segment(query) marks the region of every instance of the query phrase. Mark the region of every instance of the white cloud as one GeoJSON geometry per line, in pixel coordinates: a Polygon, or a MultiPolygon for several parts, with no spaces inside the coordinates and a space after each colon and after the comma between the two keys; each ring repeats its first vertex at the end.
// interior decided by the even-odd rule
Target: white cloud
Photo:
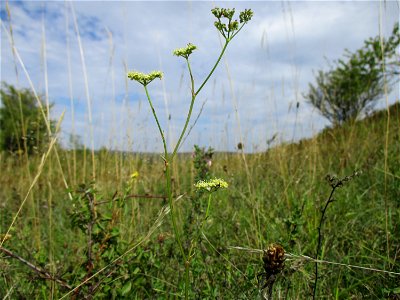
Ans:
{"type": "MultiPolygon", "coordinates": [[[[245,141],[265,150],[267,140],[277,131],[282,137],[291,140],[296,125],[296,138],[310,136],[328,124],[311,107],[305,104],[301,94],[307,91],[308,82],[313,82],[313,70],[327,69],[326,58],[332,61],[341,57],[345,48],[353,51],[362,46],[364,39],[379,34],[379,25],[387,35],[398,18],[399,10],[395,2],[388,2],[382,9],[382,24],[379,23],[380,2],[288,2],[262,1],[256,2],[217,2],[216,6],[235,7],[237,11],[252,7],[255,14],[253,19],[229,46],[224,59],[194,105],[193,120],[197,115],[204,100],[208,100],[198,123],[182,149],[191,150],[193,143],[208,144],[219,150],[233,150],[239,140],[236,107],[245,141]],[[295,106],[298,100],[301,104],[296,118],[295,106]]],[[[113,1],[101,2],[81,1],[72,3],[76,14],[84,52],[93,120],[95,147],[108,146],[125,150],[156,151],[163,149],[142,87],[134,82],[127,82],[125,67],[146,72],[162,67],[165,75],[163,82],[151,83],[149,89],[162,124],[167,132],[168,124],[175,140],[182,125],[190,102],[188,74],[182,59],[172,56],[172,50],[192,42],[199,47],[191,58],[197,88],[214,63],[221,48],[210,9],[215,5],[211,2],[141,2],[113,1]],[[164,107],[166,97],[168,108],[164,107]]],[[[15,43],[38,91],[44,94],[43,32],[42,23],[45,30],[49,98],[55,103],[53,115],[58,117],[62,111],[66,111],[63,125],[64,137],[73,130],[69,92],[68,55],[70,56],[71,78],[75,115],[74,128],[90,146],[90,130],[82,63],[70,3],[48,2],[9,2],[15,43]],[[65,44],[69,37],[69,47],[65,44]],[[69,23],[67,30],[66,17],[69,23]]],[[[9,42],[2,28],[1,45],[1,79],[12,84],[16,83],[12,54],[9,42]]],[[[8,29],[4,2],[1,2],[1,20],[8,29]]],[[[20,85],[28,87],[27,81],[18,67],[20,85]]],[[[399,95],[390,94],[391,102],[399,95]]]]}

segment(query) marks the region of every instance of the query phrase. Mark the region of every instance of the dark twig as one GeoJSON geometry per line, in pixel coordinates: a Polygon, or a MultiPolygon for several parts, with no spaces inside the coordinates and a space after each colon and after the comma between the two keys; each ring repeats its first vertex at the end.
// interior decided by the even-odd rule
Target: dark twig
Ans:
{"type": "Polygon", "coordinates": [[[318,241],[316,254],[315,258],[316,262],[315,263],[315,278],[313,292],[313,299],[316,299],[316,294],[318,278],[318,265],[317,261],[318,261],[321,249],[322,241],[322,228],[325,218],[325,214],[330,203],[334,202],[333,196],[336,189],[343,186],[345,182],[349,181],[355,177],[359,175],[359,171],[355,171],[352,175],[339,179],[335,176],[327,175],[326,179],[329,183],[332,189],[329,197],[324,207],[321,211],[321,216],[318,228],[318,241]]]}
{"type": "Polygon", "coordinates": [[[18,260],[40,275],[40,277],[44,279],[53,281],[68,289],[72,288],[67,282],[60,278],[56,277],[51,274],[46,270],[39,267],[26,260],[18,255],[7,249],[1,246],[0,251],[13,258],[18,260]]]}
{"type": "MultiPolygon", "coordinates": [[[[328,205],[334,201],[333,196],[334,192],[337,187],[338,186],[333,186],[331,192],[331,193],[326,203],[324,208],[323,208],[321,217],[318,228],[318,243],[317,248],[316,255],[315,259],[318,260],[322,241],[322,234],[321,234],[323,222],[328,205]]],[[[315,263],[315,277],[313,293],[313,299],[315,299],[317,286],[318,276],[318,263],[315,263]]]]}

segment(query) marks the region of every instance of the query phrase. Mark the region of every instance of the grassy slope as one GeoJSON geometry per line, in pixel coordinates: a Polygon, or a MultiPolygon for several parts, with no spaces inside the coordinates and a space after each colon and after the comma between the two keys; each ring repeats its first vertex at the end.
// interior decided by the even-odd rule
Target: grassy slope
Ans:
{"type": "MultiPolygon", "coordinates": [[[[230,188],[226,191],[215,194],[212,204],[211,217],[206,224],[205,229],[209,242],[203,240],[192,263],[192,291],[206,298],[254,298],[257,294],[256,274],[262,271],[262,263],[259,255],[244,251],[228,249],[227,245],[263,249],[271,242],[281,243],[287,251],[293,254],[315,255],[320,208],[329,196],[330,188],[325,179],[326,174],[337,174],[339,178],[352,174],[354,170],[362,170],[362,174],[349,182],[335,193],[335,200],[328,209],[323,230],[322,254],[325,260],[400,272],[398,257],[400,241],[400,104],[390,107],[390,122],[387,130],[387,111],[378,112],[361,121],[326,130],[311,139],[274,148],[267,153],[247,155],[244,161],[241,155],[216,153],[211,173],[230,182],[230,188]]],[[[84,258],[85,238],[70,226],[67,212],[70,206],[55,158],[51,155],[39,180],[23,208],[12,231],[13,238],[3,244],[26,258],[50,269],[56,267],[64,271],[81,263],[84,258]]],[[[166,238],[163,244],[159,244],[156,233],[146,245],[138,249],[130,258],[144,276],[135,275],[133,294],[139,298],[166,298],[176,292],[179,285],[177,252],[168,218],[159,230],[166,238]]],[[[96,185],[106,200],[116,191],[122,191],[130,173],[138,169],[140,176],[134,186],[133,193],[162,195],[164,187],[162,161],[156,156],[130,155],[102,152],[96,155],[97,171],[96,185]]],[[[399,276],[389,276],[382,273],[321,264],[318,297],[335,298],[377,299],[387,297],[390,290],[400,286],[399,276]]],[[[1,154],[0,193],[0,233],[5,232],[26,193],[38,168],[40,158],[31,158],[28,164],[1,154]]],[[[34,279],[31,272],[16,261],[0,258],[0,295],[12,288],[14,297],[42,298],[50,295],[50,285],[34,279]]],[[[162,200],[132,199],[121,213],[120,223],[122,240],[139,238],[147,232],[162,205],[162,200]]],[[[312,293],[314,265],[295,258],[287,263],[286,271],[275,284],[275,298],[305,299],[312,293]]],[[[174,178],[176,194],[187,193],[178,204],[182,229],[193,217],[194,201],[201,201],[204,208],[205,197],[200,199],[193,191],[193,166],[180,158],[176,163],[174,178]]],[[[85,159],[82,152],[78,153],[75,172],[72,152],[61,152],[63,171],[70,186],[90,180],[91,168],[89,156],[85,159]]],[[[71,284],[78,284],[79,280],[69,277],[71,284]]],[[[64,294],[56,288],[54,296],[64,294]]]]}

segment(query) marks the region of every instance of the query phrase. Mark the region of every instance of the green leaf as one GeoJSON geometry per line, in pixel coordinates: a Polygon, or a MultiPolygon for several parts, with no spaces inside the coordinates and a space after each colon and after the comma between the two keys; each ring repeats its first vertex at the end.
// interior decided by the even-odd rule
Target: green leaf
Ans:
{"type": "Polygon", "coordinates": [[[106,285],[103,287],[103,291],[106,292],[110,290],[112,288],[108,285],[106,285]]]}
{"type": "Polygon", "coordinates": [[[127,282],[121,289],[121,295],[124,296],[128,294],[131,290],[132,284],[131,282],[127,282]]]}

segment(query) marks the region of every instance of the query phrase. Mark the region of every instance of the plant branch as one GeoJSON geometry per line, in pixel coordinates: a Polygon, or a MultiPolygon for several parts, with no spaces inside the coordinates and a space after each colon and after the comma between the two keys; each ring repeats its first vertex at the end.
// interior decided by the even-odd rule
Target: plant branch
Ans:
{"type": "Polygon", "coordinates": [[[193,128],[194,128],[202,113],[205,105],[207,101],[208,100],[205,100],[202,105],[196,118],[190,127],[187,134],[186,135],[183,139],[180,146],[185,143],[185,142],[187,138],[190,134],[193,128]]]}
{"type": "MultiPolygon", "coordinates": [[[[316,258],[314,259],[318,260],[319,255],[321,247],[322,239],[322,228],[325,217],[325,214],[329,204],[333,202],[333,197],[332,199],[335,189],[338,187],[336,183],[332,188],[330,195],[322,211],[322,212],[318,228],[318,243],[317,245],[316,258]]],[[[315,299],[316,295],[318,276],[318,264],[316,261],[315,266],[315,277],[313,293],[313,299],[315,299]]]]}
{"type": "Polygon", "coordinates": [[[355,170],[352,175],[339,179],[335,176],[326,175],[328,176],[326,178],[329,183],[332,189],[329,197],[324,207],[321,211],[321,216],[318,228],[318,241],[315,260],[315,278],[313,292],[313,300],[315,300],[318,280],[318,265],[317,261],[318,261],[321,249],[322,243],[322,229],[325,218],[326,211],[330,203],[334,202],[333,195],[336,189],[343,186],[345,182],[352,180],[356,176],[360,175],[360,171],[355,170]]]}
{"type": "Polygon", "coordinates": [[[223,56],[226,49],[229,43],[229,40],[226,40],[225,44],[216,62],[211,71],[204,81],[195,93],[196,97],[197,96],[209,79],[215,70],[223,56]]]}
{"type": "Polygon", "coordinates": [[[154,108],[147,88],[147,85],[143,85],[146,93],[147,98],[149,103],[154,117],[158,127],[163,143],[165,156],[165,159],[167,159],[168,153],[166,142],[163,131],[160,124],[154,108]]]}
{"type": "Polygon", "coordinates": [[[191,86],[191,92],[192,96],[191,97],[191,101],[189,110],[184,127],[177,142],[172,155],[171,158],[172,159],[174,158],[178,150],[184,135],[188,126],[191,116],[194,104],[197,95],[198,94],[194,92],[194,82],[193,75],[191,69],[190,64],[188,59],[186,59],[189,72],[190,76],[191,86]]]}
{"type": "Polygon", "coordinates": [[[50,280],[56,282],[62,286],[68,289],[72,288],[67,282],[60,278],[53,276],[50,272],[35,265],[9,250],[1,246],[0,247],[0,251],[13,258],[18,260],[29,267],[31,269],[42,276],[40,277],[47,280],[50,280]]]}

